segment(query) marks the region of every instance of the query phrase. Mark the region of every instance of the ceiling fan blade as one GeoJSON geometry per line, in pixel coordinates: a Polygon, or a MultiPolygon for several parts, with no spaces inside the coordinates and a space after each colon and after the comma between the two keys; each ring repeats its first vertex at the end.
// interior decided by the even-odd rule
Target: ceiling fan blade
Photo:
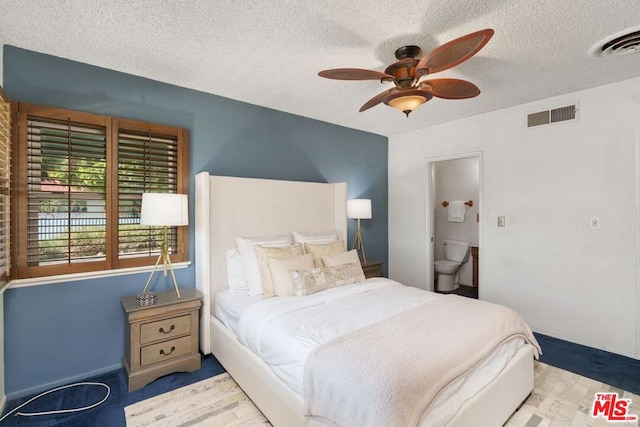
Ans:
{"type": "Polygon", "coordinates": [[[457,79],[443,78],[439,79],[425,80],[419,84],[419,88],[427,91],[433,94],[433,96],[445,99],[464,99],[476,97],[480,94],[479,88],[474,84],[468,81],[457,79]]]}
{"type": "Polygon", "coordinates": [[[350,68],[341,68],[339,69],[333,69],[320,71],[318,75],[325,78],[341,80],[374,80],[393,81],[394,77],[393,76],[379,71],[362,69],[350,68]]]}
{"type": "Polygon", "coordinates": [[[494,33],[494,29],[485,29],[461,37],[444,44],[438,47],[422,58],[416,66],[416,82],[422,75],[436,73],[453,67],[465,61],[474,55],[490,40],[494,33]]]}
{"type": "Polygon", "coordinates": [[[375,96],[368,101],[360,108],[359,112],[362,112],[377,105],[382,102],[383,99],[388,95],[399,90],[395,87],[392,88],[387,90],[375,96]]]}

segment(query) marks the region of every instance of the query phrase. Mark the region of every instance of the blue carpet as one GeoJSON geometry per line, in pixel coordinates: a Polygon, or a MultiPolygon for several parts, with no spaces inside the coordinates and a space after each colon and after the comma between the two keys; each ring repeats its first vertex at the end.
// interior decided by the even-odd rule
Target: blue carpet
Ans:
{"type": "MultiPolygon", "coordinates": [[[[50,415],[31,417],[26,417],[11,415],[0,424],[1,427],[18,426],[40,427],[57,426],[82,427],[92,426],[99,427],[125,427],[124,408],[131,404],[219,374],[226,371],[212,355],[202,358],[202,369],[192,373],[175,373],[161,378],[136,391],[128,393],[126,378],[123,370],[114,371],[100,376],[88,379],[86,381],[106,383],[111,389],[111,393],[107,401],[95,408],[74,414],[50,415]]],[[[35,401],[20,409],[19,412],[35,412],[80,407],[90,405],[102,399],[107,391],[104,387],[76,387],[53,393],[35,401]]],[[[5,413],[33,397],[29,396],[8,402],[5,413]]]]}
{"type": "MultiPolygon", "coordinates": [[[[100,406],[93,409],[75,414],[32,417],[21,417],[9,416],[0,426],[23,426],[38,427],[59,426],[82,427],[88,426],[105,427],[125,427],[124,408],[128,405],[213,376],[223,373],[224,369],[213,356],[203,358],[202,369],[192,373],[177,373],[163,377],[136,391],[128,393],[124,372],[120,370],[85,380],[96,382],[103,382],[111,387],[111,394],[108,400],[100,406]]],[[[600,350],[572,343],[537,333],[535,335],[541,346],[543,351],[540,361],[629,391],[640,396],[640,361],[600,350]]],[[[102,388],[93,387],[89,388],[73,388],[53,394],[22,408],[22,412],[33,412],[85,406],[100,400],[106,391],[102,388]]],[[[7,403],[6,411],[11,410],[23,402],[27,401],[30,396],[7,403]]]]}
{"type": "Polygon", "coordinates": [[[535,336],[541,346],[543,354],[540,358],[541,362],[590,378],[600,381],[631,392],[640,396],[640,360],[638,360],[582,345],[572,343],[559,339],[536,333],[535,336]]]}

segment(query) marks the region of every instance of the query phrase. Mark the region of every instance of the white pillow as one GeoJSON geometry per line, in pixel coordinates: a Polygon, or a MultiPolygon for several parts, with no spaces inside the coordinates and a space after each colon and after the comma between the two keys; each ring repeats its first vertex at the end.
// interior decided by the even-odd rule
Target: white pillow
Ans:
{"type": "Polygon", "coordinates": [[[291,234],[284,235],[261,237],[235,237],[236,245],[241,256],[244,274],[245,279],[251,295],[259,295],[263,294],[261,275],[257,257],[255,251],[255,246],[258,245],[273,247],[289,246],[293,243],[291,234]]]}
{"type": "Polygon", "coordinates": [[[312,269],[314,266],[312,253],[289,258],[269,258],[268,263],[276,297],[277,296],[293,296],[295,293],[293,284],[289,273],[293,270],[305,270],[312,269]]]}
{"type": "Polygon", "coordinates": [[[293,236],[295,243],[301,243],[304,247],[304,243],[329,243],[338,240],[337,232],[335,230],[325,233],[318,233],[306,234],[300,233],[296,231],[292,231],[293,236]]]}
{"type": "Polygon", "coordinates": [[[295,244],[293,245],[278,247],[271,247],[260,245],[255,245],[255,252],[257,257],[261,275],[263,293],[265,298],[269,298],[275,295],[274,287],[269,265],[268,260],[272,258],[289,258],[303,255],[302,244],[295,244]]]}
{"type": "Polygon", "coordinates": [[[333,242],[327,243],[304,243],[305,253],[312,253],[314,256],[314,263],[316,267],[322,267],[322,256],[335,254],[342,253],[346,251],[344,241],[342,240],[338,240],[333,242]]]}
{"type": "Polygon", "coordinates": [[[237,249],[228,249],[225,254],[226,258],[227,276],[227,282],[230,292],[243,294],[245,295],[249,295],[249,289],[245,279],[241,257],[237,249]]]}
{"type": "Polygon", "coordinates": [[[330,255],[325,255],[321,257],[323,262],[324,266],[329,267],[336,266],[348,263],[356,263],[360,266],[360,260],[358,255],[357,250],[354,249],[347,252],[343,252],[338,254],[330,255]]]}

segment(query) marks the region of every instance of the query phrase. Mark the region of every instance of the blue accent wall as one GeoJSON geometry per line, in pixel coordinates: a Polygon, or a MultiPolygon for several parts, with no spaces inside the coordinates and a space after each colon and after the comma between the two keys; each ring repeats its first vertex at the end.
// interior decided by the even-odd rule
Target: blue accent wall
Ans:
{"type": "MultiPolygon", "coordinates": [[[[348,182],[348,198],[372,198],[373,219],[362,221],[363,237],[368,259],[383,261],[386,269],[388,241],[387,212],[388,193],[387,176],[388,140],[384,137],[164,83],[5,45],[4,50],[4,90],[14,100],[190,128],[191,221],[193,225],[194,175],[202,170],[218,175],[324,182],[348,182]]],[[[6,291],[4,300],[5,326],[5,381],[7,397],[11,399],[121,367],[123,351],[125,322],[119,298],[140,292],[149,274],[145,273],[10,289],[6,291]]],[[[177,282],[184,287],[194,287],[195,265],[176,271],[177,282]]],[[[349,220],[349,247],[355,232],[355,220],[349,220]]],[[[153,285],[155,290],[171,290],[169,281],[153,285]]],[[[190,258],[194,261],[193,228],[191,224],[190,258]]]]}

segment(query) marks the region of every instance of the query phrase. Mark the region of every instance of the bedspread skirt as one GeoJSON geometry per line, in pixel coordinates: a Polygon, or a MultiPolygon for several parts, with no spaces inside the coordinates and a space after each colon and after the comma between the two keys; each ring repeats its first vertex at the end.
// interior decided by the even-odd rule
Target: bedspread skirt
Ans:
{"type": "Polygon", "coordinates": [[[540,349],[528,325],[516,312],[504,306],[457,296],[450,295],[431,303],[416,307],[385,320],[351,332],[331,340],[315,349],[310,355],[305,366],[303,385],[306,416],[318,418],[333,426],[395,426],[404,427],[420,425],[434,399],[441,390],[487,356],[500,344],[514,337],[521,337],[534,346],[536,358],[540,349]]]}

